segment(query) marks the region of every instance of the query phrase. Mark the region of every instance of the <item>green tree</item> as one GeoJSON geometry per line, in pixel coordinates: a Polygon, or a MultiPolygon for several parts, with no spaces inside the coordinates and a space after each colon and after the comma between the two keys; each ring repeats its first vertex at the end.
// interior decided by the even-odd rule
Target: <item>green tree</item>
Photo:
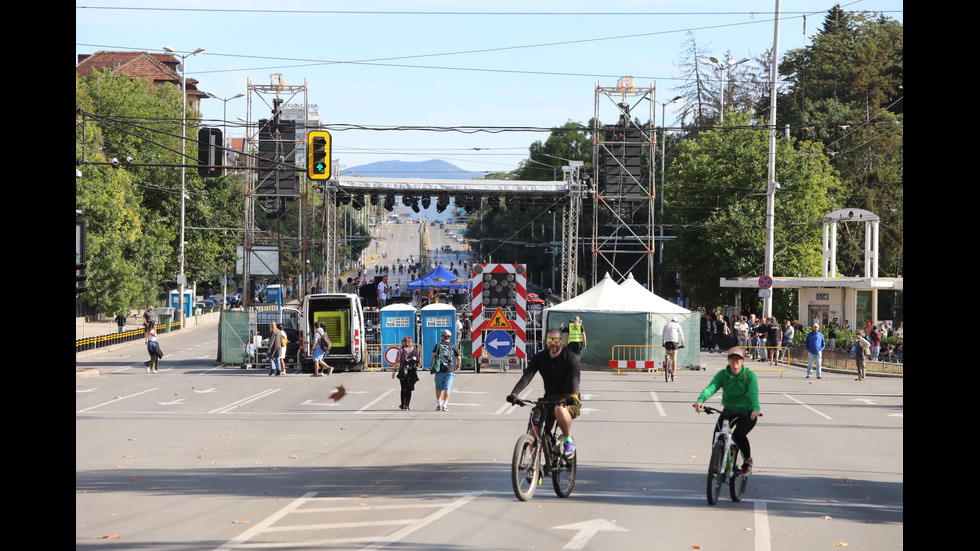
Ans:
{"type": "MultiPolygon", "coordinates": [[[[698,137],[681,143],[676,157],[668,169],[666,198],[668,220],[678,237],[665,248],[668,265],[677,271],[694,302],[704,305],[731,304],[733,296],[729,290],[719,287],[721,277],[750,277],[761,275],[764,263],[766,192],[768,165],[768,135],[763,128],[750,128],[750,114],[731,112],[720,129],[701,133],[698,137]]],[[[776,152],[776,181],[780,182],[775,211],[774,276],[819,276],[821,256],[821,227],[819,217],[829,212],[839,183],[819,144],[778,138],[776,152]]]]}
{"type": "MultiPolygon", "coordinates": [[[[788,83],[778,101],[780,126],[788,123],[797,137],[822,143],[843,183],[835,200],[840,206],[866,209],[881,217],[879,263],[882,275],[901,275],[903,253],[903,112],[902,89],[904,64],[903,25],[895,20],[870,12],[846,12],[837,5],[829,11],[818,33],[807,47],[789,51],[780,64],[780,71],[788,83]]],[[[843,231],[838,251],[838,268],[843,275],[860,275],[863,271],[863,227],[843,231]]]]}
{"type": "MultiPolygon", "coordinates": [[[[89,225],[89,291],[82,298],[111,315],[158,302],[175,283],[179,234],[181,178],[179,164],[193,164],[197,149],[195,140],[187,140],[185,157],[181,155],[181,91],[174,85],[153,86],[149,81],[104,72],[76,79],[76,157],[81,163],[81,178],[76,180],[76,207],[89,225]],[[91,163],[105,163],[114,158],[122,162],[118,169],[91,163]],[[123,162],[131,157],[133,164],[123,162]]],[[[185,269],[189,282],[214,280],[233,258],[240,235],[233,231],[242,224],[243,192],[239,175],[204,180],[194,170],[187,168],[185,212],[185,269]]],[[[197,137],[196,113],[187,111],[187,135],[197,137]]]]}

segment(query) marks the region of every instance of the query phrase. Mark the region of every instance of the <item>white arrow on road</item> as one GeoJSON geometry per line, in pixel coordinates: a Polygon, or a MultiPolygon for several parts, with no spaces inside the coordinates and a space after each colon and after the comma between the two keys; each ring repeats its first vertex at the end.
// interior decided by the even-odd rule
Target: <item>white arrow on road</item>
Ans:
{"type": "Polygon", "coordinates": [[[317,403],[312,400],[308,400],[304,402],[299,405],[320,406],[326,406],[333,407],[338,405],[338,403],[317,403]]]}
{"type": "Polygon", "coordinates": [[[593,408],[581,408],[580,411],[581,414],[588,414],[592,412],[601,412],[604,410],[601,410],[593,408]]]}
{"type": "Polygon", "coordinates": [[[159,405],[175,405],[183,403],[186,400],[182,399],[178,399],[170,402],[161,402],[157,404],[159,405]]]}
{"type": "Polygon", "coordinates": [[[869,405],[874,405],[874,403],[872,400],[863,398],[858,398],[851,400],[854,401],[863,402],[869,405]]]}
{"type": "Polygon", "coordinates": [[[603,519],[595,519],[587,521],[554,527],[552,529],[559,529],[578,530],[578,532],[562,549],[582,549],[594,535],[600,531],[611,531],[626,532],[627,530],[615,524],[603,519]]]}

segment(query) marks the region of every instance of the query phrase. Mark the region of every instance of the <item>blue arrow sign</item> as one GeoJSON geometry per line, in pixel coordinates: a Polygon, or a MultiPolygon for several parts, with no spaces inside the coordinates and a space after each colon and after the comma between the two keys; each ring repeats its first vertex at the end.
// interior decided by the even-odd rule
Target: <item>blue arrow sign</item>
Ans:
{"type": "Polygon", "coordinates": [[[496,330],[488,333],[485,343],[486,348],[489,354],[496,358],[501,358],[507,356],[513,350],[513,340],[509,333],[502,330],[496,330]]]}

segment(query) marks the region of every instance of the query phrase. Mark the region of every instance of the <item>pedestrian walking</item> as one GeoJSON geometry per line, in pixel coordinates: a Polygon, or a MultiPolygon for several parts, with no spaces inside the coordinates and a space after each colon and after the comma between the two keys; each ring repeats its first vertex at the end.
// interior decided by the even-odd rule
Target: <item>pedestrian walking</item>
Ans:
{"type": "Polygon", "coordinates": [[[323,322],[314,322],[315,332],[313,338],[313,349],[314,371],[312,377],[322,377],[321,367],[326,370],[328,375],[333,374],[334,368],[326,363],[324,359],[331,349],[331,342],[325,331],[325,326],[323,322]]]}
{"type": "Polygon", "coordinates": [[[282,373],[286,373],[286,362],[285,364],[287,346],[289,342],[288,338],[284,330],[284,327],[282,323],[277,322],[277,328],[280,334],[281,345],[280,358],[280,368],[282,373]]]}
{"type": "Polygon", "coordinates": [[[420,356],[418,348],[412,344],[412,336],[405,336],[402,341],[392,373],[392,378],[398,378],[401,390],[401,402],[399,408],[403,410],[409,410],[413,391],[416,383],[419,379],[417,373],[417,369],[420,362],[420,356]]]}
{"type": "Polygon", "coordinates": [[[280,355],[282,348],[282,343],[280,334],[276,322],[270,322],[270,334],[267,352],[267,356],[270,366],[269,376],[273,375],[277,376],[281,376],[280,355]]]}
{"type": "Polygon", "coordinates": [[[144,363],[148,373],[158,373],[158,366],[161,353],[157,336],[155,322],[150,321],[146,328],[145,337],[149,359],[144,363]]]}
{"type": "Polygon", "coordinates": [[[442,341],[436,344],[432,352],[432,370],[435,376],[435,390],[437,402],[437,411],[448,411],[448,405],[455,371],[461,358],[458,348],[451,341],[452,333],[449,329],[442,331],[442,341]]]}

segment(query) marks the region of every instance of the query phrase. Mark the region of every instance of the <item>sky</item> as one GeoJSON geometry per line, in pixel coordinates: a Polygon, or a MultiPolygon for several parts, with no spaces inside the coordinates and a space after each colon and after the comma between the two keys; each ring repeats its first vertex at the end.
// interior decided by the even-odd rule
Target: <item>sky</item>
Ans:
{"type": "MultiPolygon", "coordinates": [[[[632,76],[636,88],[655,89],[655,100],[663,104],[681,92],[680,66],[692,38],[707,55],[736,59],[758,56],[774,45],[776,0],[670,2],[663,0],[552,1],[480,0],[281,0],[277,2],[194,0],[96,0],[90,5],[76,5],[76,56],[104,50],[162,52],[166,45],[184,56],[201,47],[205,51],[186,60],[186,77],[199,80],[199,89],[231,100],[207,99],[202,102],[202,116],[207,125],[223,127],[226,107],[228,136],[243,137],[247,129],[241,119],[255,121],[269,116],[272,95],[249,90],[280,80],[288,86],[306,86],[308,103],[318,105],[319,120],[332,132],[333,158],[345,168],[385,160],[421,161],[441,158],[467,171],[504,172],[517,168],[534,141],[548,139],[548,129],[572,121],[586,124],[596,113],[604,123],[619,118],[613,100],[595,89],[615,87],[621,76],[632,76]]],[[[822,24],[826,12],[838,2],[846,11],[874,11],[903,22],[902,0],[781,0],[778,41],[780,61],[786,51],[805,47],[822,24]]],[[[648,119],[649,103],[640,102],[633,112],[642,120],[648,119]]],[[[665,107],[667,127],[679,123],[672,105],[665,107]]],[[[301,103],[304,95],[283,95],[286,103],[301,103]]]]}

